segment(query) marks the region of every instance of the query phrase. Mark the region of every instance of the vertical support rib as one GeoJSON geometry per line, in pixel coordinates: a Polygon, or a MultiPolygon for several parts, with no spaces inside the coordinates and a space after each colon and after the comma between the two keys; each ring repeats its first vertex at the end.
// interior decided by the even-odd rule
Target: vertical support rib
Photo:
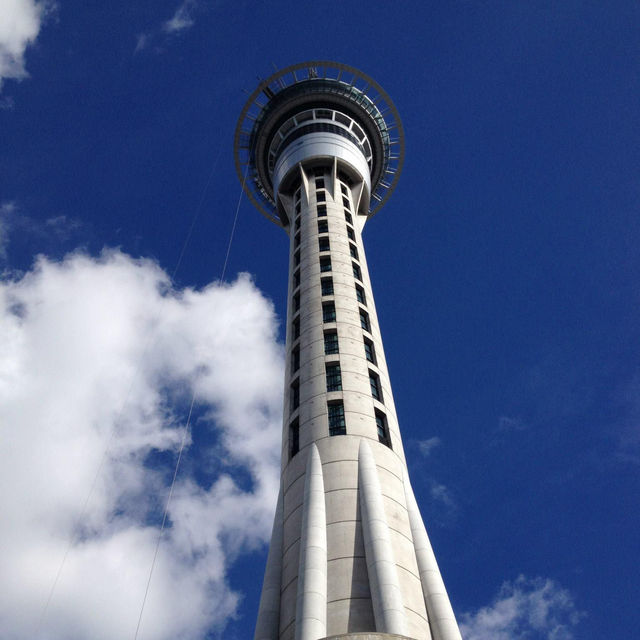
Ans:
{"type": "Polygon", "coordinates": [[[326,637],[327,601],[327,551],[326,518],[323,473],[321,462],[317,447],[314,442],[310,448],[305,480],[301,540],[297,590],[295,636],[295,640],[318,640],[326,637]]]}
{"type": "Polygon", "coordinates": [[[376,628],[378,632],[402,635],[407,635],[406,616],[396,568],[395,559],[390,537],[375,460],[367,441],[362,439],[359,449],[359,492],[365,552],[376,628]]]}
{"type": "Polygon", "coordinates": [[[460,632],[445,588],[444,583],[421,516],[417,504],[406,470],[405,469],[404,485],[407,505],[419,572],[426,606],[434,640],[462,640],[460,632]]]}
{"type": "Polygon", "coordinates": [[[279,636],[280,602],[282,563],[283,519],[283,493],[281,485],[278,498],[267,562],[263,584],[255,633],[254,640],[278,640],[279,636]]]}

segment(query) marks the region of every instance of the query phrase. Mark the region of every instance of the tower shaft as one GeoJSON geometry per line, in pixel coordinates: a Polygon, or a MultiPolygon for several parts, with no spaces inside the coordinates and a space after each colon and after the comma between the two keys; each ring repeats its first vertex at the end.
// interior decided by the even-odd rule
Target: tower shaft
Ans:
{"type": "Polygon", "coordinates": [[[415,640],[460,640],[460,634],[410,484],[361,233],[374,200],[379,202],[392,157],[391,142],[382,114],[365,95],[342,81],[321,79],[309,69],[309,79],[275,93],[264,90],[271,102],[262,106],[250,142],[255,186],[272,203],[272,212],[290,237],[285,389],[282,446],[281,486],[254,640],[317,640],[339,638],[407,638],[415,640]]]}

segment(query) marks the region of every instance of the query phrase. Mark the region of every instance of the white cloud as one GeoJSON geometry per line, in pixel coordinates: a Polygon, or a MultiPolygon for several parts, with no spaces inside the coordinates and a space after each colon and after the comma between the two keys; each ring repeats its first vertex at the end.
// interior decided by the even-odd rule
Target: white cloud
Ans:
{"type": "Polygon", "coordinates": [[[423,440],[417,442],[418,448],[420,452],[424,457],[428,457],[432,452],[435,448],[441,444],[441,439],[436,436],[423,440]]]}
{"type": "Polygon", "coordinates": [[[505,582],[491,605],[461,616],[460,629],[465,640],[570,640],[574,638],[573,629],[586,614],[578,611],[570,593],[552,580],[539,578],[530,579],[520,576],[513,582],[505,582]]]}
{"type": "Polygon", "coordinates": [[[168,33],[174,33],[182,31],[194,25],[194,20],[192,14],[196,6],[195,0],[184,0],[177,9],[171,19],[165,22],[163,26],[163,30],[168,33]]]}
{"type": "MultiPolygon", "coordinates": [[[[159,40],[167,40],[169,37],[177,35],[192,27],[195,23],[194,14],[197,8],[198,4],[197,0],[183,0],[177,8],[171,18],[165,21],[158,27],[153,28],[146,32],[141,33],[136,36],[136,45],[134,50],[134,54],[146,49],[159,40]]],[[[163,51],[161,47],[155,46],[154,49],[157,52],[163,51]]]]}
{"type": "Polygon", "coordinates": [[[2,0],[0,11],[0,90],[4,79],[24,79],[27,75],[24,58],[27,47],[33,43],[37,37],[44,17],[53,4],[47,0],[2,0]]]}
{"type": "Polygon", "coordinates": [[[283,350],[276,340],[276,321],[272,307],[245,274],[229,285],[213,284],[201,290],[173,290],[166,274],[153,261],[133,259],[117,251],[107,251],[98,259],[75,253],[58,264],[42,257],[28,274],[0,283],[0,485],[4,524],[0,529],[0,572],[4,586],[0,594],[0,627],[10,639],[76,640],[133,637],[158,533],[158,524],[184,422],[184,409],[195,390],[197,417],[193,429],[211,461],[211,481],[199,485],[190,467],[196,452],[186,450],[145,610],[141,636],[147,640],[204,638],[206,628],[221,627],[234,612],[239,598],[226,581],[226,571],[234,555],[263,543],[269,536],[278,482],[283,350]],[[38,636],[35,628],[70,539],[73,543],[38,636]],[[99,469],[94,491],[88,493],[99,469]],[[81,506],[90,494],[84,515],[81,506]]]}

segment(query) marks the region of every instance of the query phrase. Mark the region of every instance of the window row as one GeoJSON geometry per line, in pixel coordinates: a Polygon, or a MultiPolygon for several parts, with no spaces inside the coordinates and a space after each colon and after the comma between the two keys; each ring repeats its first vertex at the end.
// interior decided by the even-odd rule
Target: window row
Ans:
{"type": "MultiPolygon", "coordinates": [[[[328,424],[329,436],[347,435],[344,405],[342,401],[332,401],[327,404],[328,424]]],[[[386,415],[382,411],[375,409],[375,419],[377,434],[379,442],[391,448],[391,443],[386,415]]],[[[299,419],[297,418],[290,423],[289,432],[289,439],[290,459],[300,451],[300,430],[299,419]]]]}

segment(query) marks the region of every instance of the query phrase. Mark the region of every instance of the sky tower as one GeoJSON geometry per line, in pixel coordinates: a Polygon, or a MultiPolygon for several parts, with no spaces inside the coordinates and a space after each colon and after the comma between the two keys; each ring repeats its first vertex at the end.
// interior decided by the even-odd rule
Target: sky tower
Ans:
{"type": "Polygon", "coordinates": [[[281,482],[254,640],[292,640],[409,638],[416,640],[460,640],[460,633],[410,484],[361,235],[366,220],[379,210],[395,187],[402,167],[404,144],[401,120],[391,100],[376,82],[354,68],[334,62],[318,61],[292,65],[260,83],[243,109],[235,134],[236,169],[251,201],[264,215],[284,229],[290,237],[286,357],[281,482]]]}

